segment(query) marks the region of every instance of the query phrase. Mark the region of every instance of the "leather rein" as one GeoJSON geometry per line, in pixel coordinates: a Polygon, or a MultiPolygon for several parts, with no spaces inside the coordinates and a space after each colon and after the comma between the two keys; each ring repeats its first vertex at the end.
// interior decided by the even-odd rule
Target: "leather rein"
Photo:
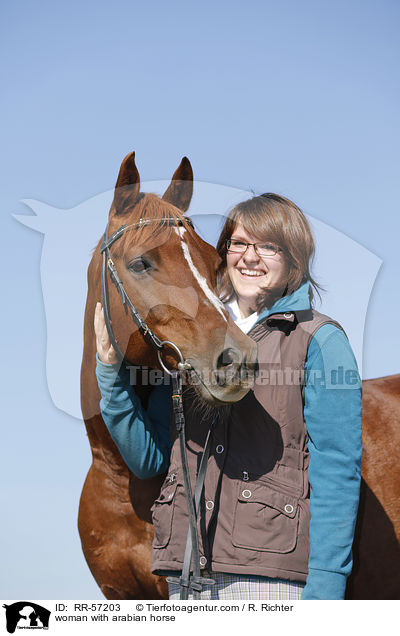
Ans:
{"type": "MultiPolygon", "coordinates": [[[[215,580],[201,576],[199,542],[197,524],[197,519],[201,495],[203,489],[210,450],[212,425],[209,430],[201,459],[193,496],[189,473],[186,448],[185,429],[185,422],[182,397],[182,374],[192,368],[191,364],[185,359],[177,345],[170,341],[161,341],[154,332],[146,323],[131,301],[119,276],[115,265],[110,254],[110,248],[124,233],[129,228],[139,229],[156,221],[164,226],[185,226],[182,220],[171,217],[160,219],[140,219],[137,223],[130,225],[122,225],[108,238],[108,223],[105,230],[100,250],[102,257],[101,288],[105,322],[110,341],[121,363],[126,363],[126,358],[120,349],[114,336],[110,314],[107,272],[114,284],[121,298],[126,314],[130,313],[144,339],[149,341],[157,351],[159,363],[165,373],[171,376],[172,386],[172,402],[175,424],[179,437],[184,486],[189,516],[189,525],[182,572],[180,577],[168,577],[167,581],[180,583],[180,598],[184,600],[188,599],[190,588],[193,592],[193,599],[199,599],[203,585],[213,585],[215,580]],[[179,361],[176,369],[168,369],[161,358],[161,353],[166,345],[172,348],[179,355],[179,361]],[[193,561],[193,573],[189,572],[193,561]]],[[[186,217],[185,222],[193,228],[192,220],[186,217]]]]}

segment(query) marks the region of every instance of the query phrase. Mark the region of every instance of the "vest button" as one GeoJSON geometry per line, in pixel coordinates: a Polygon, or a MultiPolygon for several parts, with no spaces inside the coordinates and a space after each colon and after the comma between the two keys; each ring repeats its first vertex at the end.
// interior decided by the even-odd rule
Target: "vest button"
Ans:
{"type": "Polygon", "coordinates": [[[205,556],[201,556],[199,560],[200,567],[201,566],[203,567],[207,564],[207,560],[205,556]]]}
{"type": "Polygon", "coordinates": [[[210,500],[206,502],[206,509],[208,510],[212,510],[214,507],[214,502],[210,500]]]}
{"type": "Polygon", "coordinates": [[[218,454],[222,454],[224,451],[224,446],[220,444],[216,447],[216,451],[218,454]]]}
{"type": "Polygon", "coordinates": [[[285,512],[288,512],[286,513],[291,514],[293,512],[294,508],[291,504],[286,504],[284,508],[285,512]]]}
{"type": "Polygon", "coordinates": [[[246,489],[242,491],[242,495],[244,499],[250,498],[252,494],[250,490],[246,489]]]}

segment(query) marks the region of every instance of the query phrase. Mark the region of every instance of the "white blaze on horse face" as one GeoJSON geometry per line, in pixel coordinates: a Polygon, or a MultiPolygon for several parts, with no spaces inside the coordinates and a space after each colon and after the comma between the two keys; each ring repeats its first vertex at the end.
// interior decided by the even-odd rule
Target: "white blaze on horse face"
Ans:
{"type": "Polygon", "coordinates": [[[192,260],[187,243],[184,241],[183,236],[186,230],[182,227],[175,227],[174,229],[176,233],[180,238],[181,245],[184,256],[195,279],[208,300],[214,306],[227,323],[227,318],[225,312],[226,311],[223,304],[217,296],[211,290],[206,280],[197,269],[192,260]]]}

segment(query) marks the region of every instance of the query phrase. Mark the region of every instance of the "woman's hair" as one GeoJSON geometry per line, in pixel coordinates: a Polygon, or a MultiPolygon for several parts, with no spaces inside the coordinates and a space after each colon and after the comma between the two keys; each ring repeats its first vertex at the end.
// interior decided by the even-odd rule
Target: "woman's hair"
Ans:
{"type": "MultiPolygon", "coordinates": [[[[230,239],[238,223],[241,223],[245,231],[261,242],[270,242],[282,249],[288,265],[288,276],[286,288],[283,295],[288,295],[299,288],[306,281],[310,281],[310,301],[313,297],[312,287],[319,294],[320,287],[312,277],[310,271],[310,265],[314,256],[315,244],[310,226],[301,210],[290,200],[282,196],[271,193],[266,193],[240,203],[233,208],[227,218],[218,241],[217,248],[221,261],[218,269],[219,287],[221,298],[225,303],[236,297],[227,272],[226,241],[230,239]]],[[[268,297],[268,293],[257,299],[258,312],[265,306],[268,297]]]]}

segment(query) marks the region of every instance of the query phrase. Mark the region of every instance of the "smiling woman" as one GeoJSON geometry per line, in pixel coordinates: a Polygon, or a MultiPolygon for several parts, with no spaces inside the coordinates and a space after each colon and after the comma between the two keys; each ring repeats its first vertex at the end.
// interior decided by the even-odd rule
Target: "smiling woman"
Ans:
{"type": "Polygon", "coordinates": [[[257,300],[262,295],[267,302],[267,293],[269,304],[273,305],[273,299],[284,295],[288,273],[288,264],[282,249],[270,243],[245,242],[253,241],[255,237],[251,236],[244,228],[242,223],[238,222],[231,239],[226,240],[227,260],[227,272],[231,283],[235,290],[239,310],[243,318],[247,317],[256,310],[257,300]]]}
{"type": "Polygon", "coordinates": [[[290,294],[307,281],[317,290],[318,286],[311,276],[310,266],[314,253],[314,241],[309,224],[300,209],[287,198],[272,193],[268,193],[237,204],[226,221],[217,245],[217,250],[222,260],[219,268],[221,295],[225,303],[236,297],[240,313],[243,318],[261,307],[271,307],[276,299],[290,294]]]}

